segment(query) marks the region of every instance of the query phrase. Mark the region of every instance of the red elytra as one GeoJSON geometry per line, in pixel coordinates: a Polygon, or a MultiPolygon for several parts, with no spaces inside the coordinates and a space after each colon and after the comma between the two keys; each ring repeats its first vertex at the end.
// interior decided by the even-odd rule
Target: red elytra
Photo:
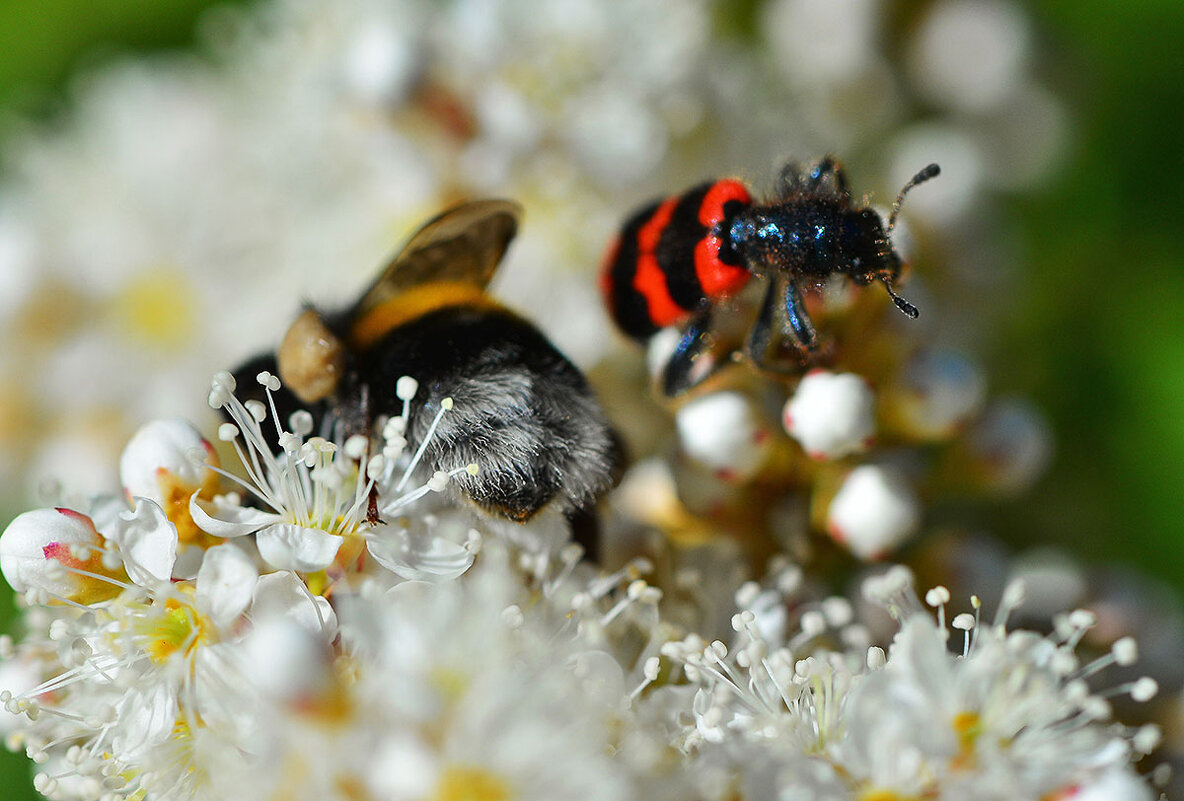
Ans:
{"type": "Polygon", "coordinates": [[[663,327],[673,324],[686,317],[687,312],[673,300],[668,287],[666,275],[659,264],[656,252],[662,234],[669,222],[679,198],[673,196],[662,203],[638,233],[638,252],[637,268],[632,285],[646,300],[650,319],[656,326],[663,327]]]}
{"type": "Polygon", "coordinates": [[[694,253],[694,264],[697,277],[706,296],[713,300],[733,294],[743,287],[751,277],[751,273],[741,264],[730,265],[720,259],[724,242],[722,226],[725,220],[724,206],[730,202],[738,202],[747,206],[752,202],[748,190],[741,182],[731,179],[716,181],[708,190],[699,207],[699,221],[707,230],[706,235],[696,243],[694,253]]]}

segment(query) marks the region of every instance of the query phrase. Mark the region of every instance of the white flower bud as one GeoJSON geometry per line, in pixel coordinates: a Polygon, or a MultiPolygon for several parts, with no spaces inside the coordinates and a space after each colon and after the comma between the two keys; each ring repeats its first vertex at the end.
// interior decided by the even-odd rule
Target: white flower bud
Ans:
{"type": "Polygon", "coordinates": [[[765,462],[772,444],[771,432],[759,418],[749,399],[737,392],[725,391],[706,395],[689,402],[678,411],[675,420],[683,452],[692,460],[711,469],[717,477],[727,481],[743,482],[756,474],[765,462]]]}
{"type": "Polygon", "coordinates": [[[74,597],[80,590],[80,577],[64,570],[63,566],[83,567],[93,571],[95,566],[89,563],[82,564],[74,555],[71,549],[80,547],[90,549],[90,562],[98,562],[102,547],[102,542],[90,517],[69,509],[43,508],[23,513],[14,519],[0,537],[0,570],[12,588],[19,593],[34,588],[62,597],[74,597]]]}
{"type": "Polygon", "coordinates": [[[813,370],[803,378],[793,396],[784,407],[783,421],[786,431],[798,441],[809,456],[815,459],[835,459],[867,450],[875,434],[875,398],[872,389],[862,377],[851,373],[837,374],[822,370],[813,370]]]}
{"type": "Polygon", "coordinates": [[[123,450],[120,461],[120,475],[123,488],[128,497],[145,497],[163,505],[167,500],[165,493],[168,474],[185,487],[195,490],[204,482],[209,474],[209,468],[193,459],[194,452],[204,452],[209,463],[217,466],[217,457],[212,447],[191,423],[181,419],[162,419],[147,423],[136,432],[123,450]]]}
{"type": "Polygon", "coordinates": [[[899,546],[918,528],[920,521],[920,505],[912,489],[902,476],[889,468],[877,465],[863,465],[850,472],[832,501],[828,513],[828,529],[834,538],[845,545],[856,555],[865,559],[878,558],[899,546]]]}

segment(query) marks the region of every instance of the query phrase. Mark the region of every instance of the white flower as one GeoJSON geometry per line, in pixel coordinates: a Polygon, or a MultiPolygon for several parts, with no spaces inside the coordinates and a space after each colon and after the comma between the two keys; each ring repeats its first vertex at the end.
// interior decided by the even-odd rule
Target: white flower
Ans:
{"type": "Polygon", "coordinates": [[[912,76],[918,87],[932,100],[965,111],[984,112],[1001,103],[1020,84],[1030,55],[1032,35],[1030,23],[1020,7],[1004,0],[945,0],[932,6],[924,18],[910,54],[912,76]]]}
{"type": "Polygon", "coordinates": [[[1128,768],[1115,768],[1104,773],[1099,777],[1068,789],[1061,795],[1053,797],[1054,801],[1152,801],[1154,795],[1148,784],[1128,768]]]}
{"type": "Polygon", "coordinates": [[[376,584],[340,599],[341,637],[337,658],[309,629],[259,610],[255,630],[236,646],[232,659],[266,703],[251,745],[256,758],[242,771],[227,776],[241,799],[271,798],[280,792],[293,799],[332,797],[343,781],[374,797],[415,801],[426,798],[632,799],[631,781],[610,757],[613,713],[620,708],[621,692],[591,692],[592,684],[603,689],[597,670],[578,658],[586,653],[571,636],[561,636],[562,619],[548,603],[531,604],[504,553],[496,549],[481,569],[447,585],[405,582],[384,593],[376,584]]]}
{"type": "Polygon", "coordinates": [[[118,550],[128,576],[134,583],[150,588],[155,582],[166,582],[171,578],[178,547],[178,534],[176,528],[158,504],[146,498],[134,498],[135,510],[122,512],[106,537],[118,550]]]}
{"type": "MultiPolygon", "coordinates": [[[[947,644],[948,632],[935,626],[929,615],[914,614],[905,620],[883,668],[868,675],[850,695],[844,714],[848,735],[838,747],[838,759],[862,786],[918,795],[931,794],[936,787],[941,799],[1006,799],[1024,797],[1055,797],[1055,793],[1080,784],[1090,784],[1107,771],[1123,769],[1132,755],[1133,733],[1105,724],[1110,709],[1102,694],[1092,694],[1083,678],[1129,655],[1125,646],[1097,662],[1081,666],[1072,649],[1093,617],[1078,611],[1059,635],[1046,638],[1026,631],[1006,632],[1002,625],[978,626],[974,615],[956,616],[952,627],[965,633],[962,654],[951,653],[947,644]]],[[[940,607],[947,595],[939,588],[926,596],[940,607]]],[[[1138,682],[1115,689],[1138,694],[1138,682]]]]}
{"type": "Polygon", "coordinates": [[[813,370],[804,376],[783,411],[783,423],[787,432],[799,441],[808,455],[815,459],[835,459],[864,451],[868,448],[875,434],[875,395],[865,379],[852,373],[837,374],[822,370],[813,370]]]}
{"type": "MultiPolygon", "coordinates": [[[[470,566],[480,538],[466,528],[463,543],[440,537],[437,528],[422,524],[375,525],[372,512],[389,518],[430,492],[441,492],[452,475],[477,469],[472,465],[449,473],[437,472],[424,484],[404,492],[438,423],[453,403],[447,398],[416,454],[404,458],[407,410],[417,385],[410,377],[400,380],[397,391],[406,404],[402,415],[386,421],[383,452],[371,455],[369,438],[356,434],[342,446],[320,437],[303,438],[312,428],[312,417],[306,411],[293,414],[292,430],[284,430],[274,408],[251,400],[244,406],[234,395],[233,377],[221,372],[214,379],[210,397],[211,406],[224,409],[236,422],[222,425],[219,436],[234,444],[249,480],[245,482],[225,473],[272,511],[243,505],[237,495],[223,496],[210,503],[202,503],[195,492],[188,509],[197,525],[212,536],[234,538],[254,533],[260,555],[272,568],[308,573],[332,566],[347,538],[363,537],[376,561],[404,578],[454,578],[470,566]],[[261,424],[274,425],[281,452],[275,454],[261,424]]],[[[269,395],[280,388],[279,379],[263,372],[257,378],[269,395]]]]}
{"type": "Polygon", "coordinates": [[[943,801],[1008,801],[1019,798],[1069,799],[1094,787],[1100,793],[1112,788],[1116,798],[1146,799],[1146,786],[1131,772],[1129,761],[1155,748],[1159,738],[1154,727],[1132,729],[1108,723],[1108,697],[1123,692],[1142,702],[1154,694],[1154,682],[1143,678],[1095,694],[1084,681],[1113,664],[1130,665],[1137,656],[1133,641],[1121,641],[1105,656],[1082,665],[1074,650],[1096,618],[1081,610],[1059,619],[1051,636],[1005,630],[1006,618],[1023,597],[1019,585],[1010,586],[992,624],[981,623],[977,598],[971,600],[975,613],[956,615],[946,629],[947,589],[937,586],[924,596],[938,617],[923,612],[907,569],[896,567],[865,584],[866,597],[886,606],[902,624],[889,652],[850,644],[840,651],[827,647],[851,630],[850,605],[831,599],[801,614],[799,630],[782,643],[765,638],[752,611],[737,612],[732,624],[739,634],[733,647],[692,637],[665,645],[662,653],[681,665],[696,694],[687,708],[694,718],[674,740],[692,757],[690,768],[725,788],[744,786],[745,797],[858,801],[874,798],[931,798],[943,801]],[[960,649],[950,649],[950,634],[960,635],[960,649]]]}

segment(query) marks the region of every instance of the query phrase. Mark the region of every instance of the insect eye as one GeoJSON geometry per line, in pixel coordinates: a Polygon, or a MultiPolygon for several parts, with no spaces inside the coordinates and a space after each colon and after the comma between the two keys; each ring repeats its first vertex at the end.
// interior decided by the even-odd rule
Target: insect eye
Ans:
{"type": "Polygon", "coordinates": [[[324,399],[335,391],[344,371],[345,352],[343,344],[328,328],[320,316],[311,308],[300,315],[288,330],[277,352],[277,365],[280,376],[285,385],[303,402],[310,403],[324,399]]]}

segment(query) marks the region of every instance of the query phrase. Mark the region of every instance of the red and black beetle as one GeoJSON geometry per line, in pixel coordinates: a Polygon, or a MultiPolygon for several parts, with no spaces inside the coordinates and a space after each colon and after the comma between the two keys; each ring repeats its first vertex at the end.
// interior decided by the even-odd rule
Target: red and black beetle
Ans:
{"type": "Polygon", "coordinates": [[[795,340],[797,356],[791,369],[799,368],[817,346],[816,334],[802,302],[803,286],[817,285],[833,274],[845,275],[858,284],[883,283],[898,308],[912,318],[918,315],[917,309],[893,291],[903,265],[889,238],[904,196],[913,187],[940,174],[935,163],[918,172],[899,192],[886,227],[876,210],[853,202],[842,167],[828,156],[807,169],[791,162],[781,170],[774,200],[756,204],[743,184],[733,178],[710,182],[648,206],[629,218],[605,259],[600,283],[611,315],[624,333],[642,342],[666,326],[684,326],[681,340],[663,371],[662,388],[667,395],[676,395],[704,378],[704,370],[692,371],[695,361],[708,349],[713,305],[741,290],[752,277],[769,283],[745,347],[750,360],[760,369],[783,373],[788,366],[769,355],[770,347],[787,335],[795,340]]]}

